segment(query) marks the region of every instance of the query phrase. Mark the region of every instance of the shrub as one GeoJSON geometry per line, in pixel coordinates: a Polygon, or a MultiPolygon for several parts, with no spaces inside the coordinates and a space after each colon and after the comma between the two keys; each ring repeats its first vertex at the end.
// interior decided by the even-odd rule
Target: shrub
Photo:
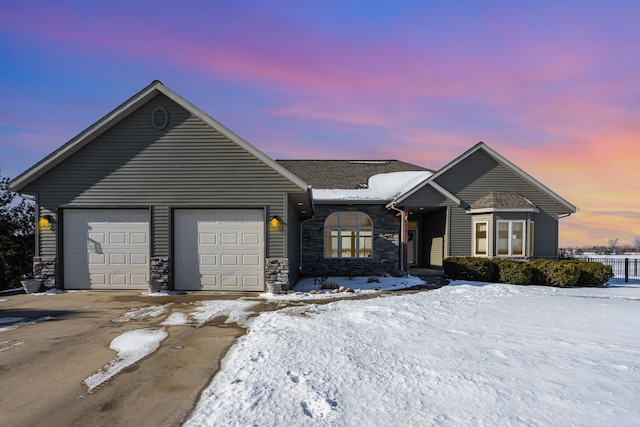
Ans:
{"type": "Polygon", "coordinates": [[[521,285],[529,285],[531,282],[533,274],[533,269],[529,263],[524,261],[511,260],[507,259],[493,259],[494,267],[494,281],[505,283],[521,285]]]}
{"type": "Polygon", "coordinates": [[[572,287],[577,285],[580,277],[580,270],[575,262],[563,260],[559,261],[554,261],[547,264],[545,268],[548,284],[552,286],[563,287],[572,287]]]}
{"type": "Polygon", "coordinates": [[[578,286],[593,287],[600,287],[607,283],[610,279],[614,277],[613,269],[611,265],[607,265],[600,262],[594,262],[579,260],[581,261],[574,261],[580,270],[580,276],[578,282],[578,286]]]}
{"type": "Polygon", "coordinates": [[[468,280],[507,283],[521,285],[526,285],[530,284],[563,287],[583,286],[588,287],[601,287],[614,276],[612,267],[598,262],[567,260],[534,259],[528,262],[509,259],[462,257],[451,257],[444,260],[443,266],[446,274],[451,280],[468,280]]]}
{"type": "Polygon", "coordinates": [[[466,258],[462,257],[448,257],[443,262],[443,267],[446,275],[453,280],[466,280],[487,282],[491,281],[494,275],[494,265],[491,259],[470,257],[466,258]]]}
{"type": "Polygon", "coordinates": [[[547,272],[548,265],[557,261],[546,259],[534,259],[529,262],[532,272],[531,284],[542,285],[549,285],[551,284],[548,279],[547,272]]]}
{"type": "Polygon", "coordinates": [[[368,276],[367,283],[380,283],[380,281],[379,277],[375,275],[368,276]]]}

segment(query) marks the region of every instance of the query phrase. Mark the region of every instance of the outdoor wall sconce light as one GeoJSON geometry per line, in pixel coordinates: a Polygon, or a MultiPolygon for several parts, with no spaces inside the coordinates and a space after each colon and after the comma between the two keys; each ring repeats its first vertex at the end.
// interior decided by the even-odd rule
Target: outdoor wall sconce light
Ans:
{"type": "Polygon", "coordinates": [[[275,231],[279,232],[282,231],[282,221],[280,217],[273,215],[270,219],[268,224],[270,232],[271,231],[275,231]]]}
{"type": "Polygon", "coordinates": [[[55,220],[53,216],[51,215],[44,215],[40,218],[39,222],[39,226],[40,230],[44,229],[49,228],[53,231],[55,231],[55,220]]]}

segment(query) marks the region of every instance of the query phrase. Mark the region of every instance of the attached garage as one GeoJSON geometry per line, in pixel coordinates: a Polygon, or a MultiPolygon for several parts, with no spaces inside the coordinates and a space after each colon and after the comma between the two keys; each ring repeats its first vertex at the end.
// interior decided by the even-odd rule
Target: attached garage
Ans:
{"type": "Polygon", "coordinates": [[[12,191],[33,196],[36,202],[37,227],[33,276],[42,280],[46,288],[77,289],[154,289],[158,286],[163,290],[263,291],[276,286],[286,288],[298,279],[300,262],[300,223],[313,215],[312,195],[309,184],[158,81],[154,81],[11,182],[12,191]],[[277,219],[278,227],[268,226],[267,219],[277,219]]]}
{"type": "Polygon", "coordinates": [[[264,291],[265,228],[264,221],[264,211],[260,209],[175,209],[174,214],[174,267],[175,289],[180,290],[252,291],[264,291]]]}
{"type": "Polygon", "coordinates": [[[149,271],[149,211],[145,209],[65,209],[63,219],[64,284],[66,289],[146,289],[149,271]]]}

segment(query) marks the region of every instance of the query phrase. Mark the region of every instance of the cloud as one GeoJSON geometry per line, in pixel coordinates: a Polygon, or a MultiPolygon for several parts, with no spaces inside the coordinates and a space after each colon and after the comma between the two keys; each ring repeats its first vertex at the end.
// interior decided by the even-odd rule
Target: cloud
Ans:
{"type": "Polygon", "coordinates": [[[635,5],[604,6],[593,3],[580,6],[561,3],[528,5],[456,3],[375,6],[340,2],[315,4],[279,2],[266,4],[244,2],[168,4],[160,8],[114,0],[103,4],[7,2],[0,17],[0,41],[15,48],[3,66],[9,70],[3,88],[15,87],[16,76],[25,74],[16,52],[25,52],[39,85],[29,98],[23,95],[26,85],[9,95],[12,111],[0,107],[3,125],[12,127],[11,140],[15,147],[3,148],[5,158],[36,161],[49,144],[58,146],[115,106],[88,105],[88,98],[113,101],[103,93],[152,72],[175,77],[177,85],[165,82],[186,96],[195,92],[199,107],[235,118],[240,127],[233,129],[264,151],[276,158],[395,158],[438,169],[481,139],[582,210],[561,222],[561,242],[600,239],[606,234],[629,236],[640,233],[629,213],[640,212],[640,201],[629,195],[640,194],[640,180],[633,179],[640,153],[640,106],[637,101],[639,56],[635,5]],[[203,85],[243,87],[204,95],[203,85]],[[108,78],[118,79],[111,87],[98,80],[108,78]]]}

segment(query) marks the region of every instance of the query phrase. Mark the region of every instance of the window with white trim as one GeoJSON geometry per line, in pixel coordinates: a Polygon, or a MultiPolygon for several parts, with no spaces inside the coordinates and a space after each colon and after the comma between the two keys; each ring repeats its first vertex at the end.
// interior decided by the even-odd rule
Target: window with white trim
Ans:
{"type": "Polygon", "coordinates": [[[487,256],[488,252],[488,222],[484,221],[485,222],[474,222],[474,254],[477,256],[487,256]]]}
{"type": "Polygon", "coordinates": [[[497,256],[512,256],[514,257],[525,256],[526,240],[526,221],[507,221],[501,220],[497,222],[497,234],[496,238],[497,246],[497,256]]]}
{"type": "Polygon", "coordinates": [[[324,224],[324,233],[325,237],[324,250],[326,258],[368,258],[372,257],[372,246],[373,226],[371,218],[366,214],[362,212],[344,211],[335,212],[328,216],[324,224]]]}

